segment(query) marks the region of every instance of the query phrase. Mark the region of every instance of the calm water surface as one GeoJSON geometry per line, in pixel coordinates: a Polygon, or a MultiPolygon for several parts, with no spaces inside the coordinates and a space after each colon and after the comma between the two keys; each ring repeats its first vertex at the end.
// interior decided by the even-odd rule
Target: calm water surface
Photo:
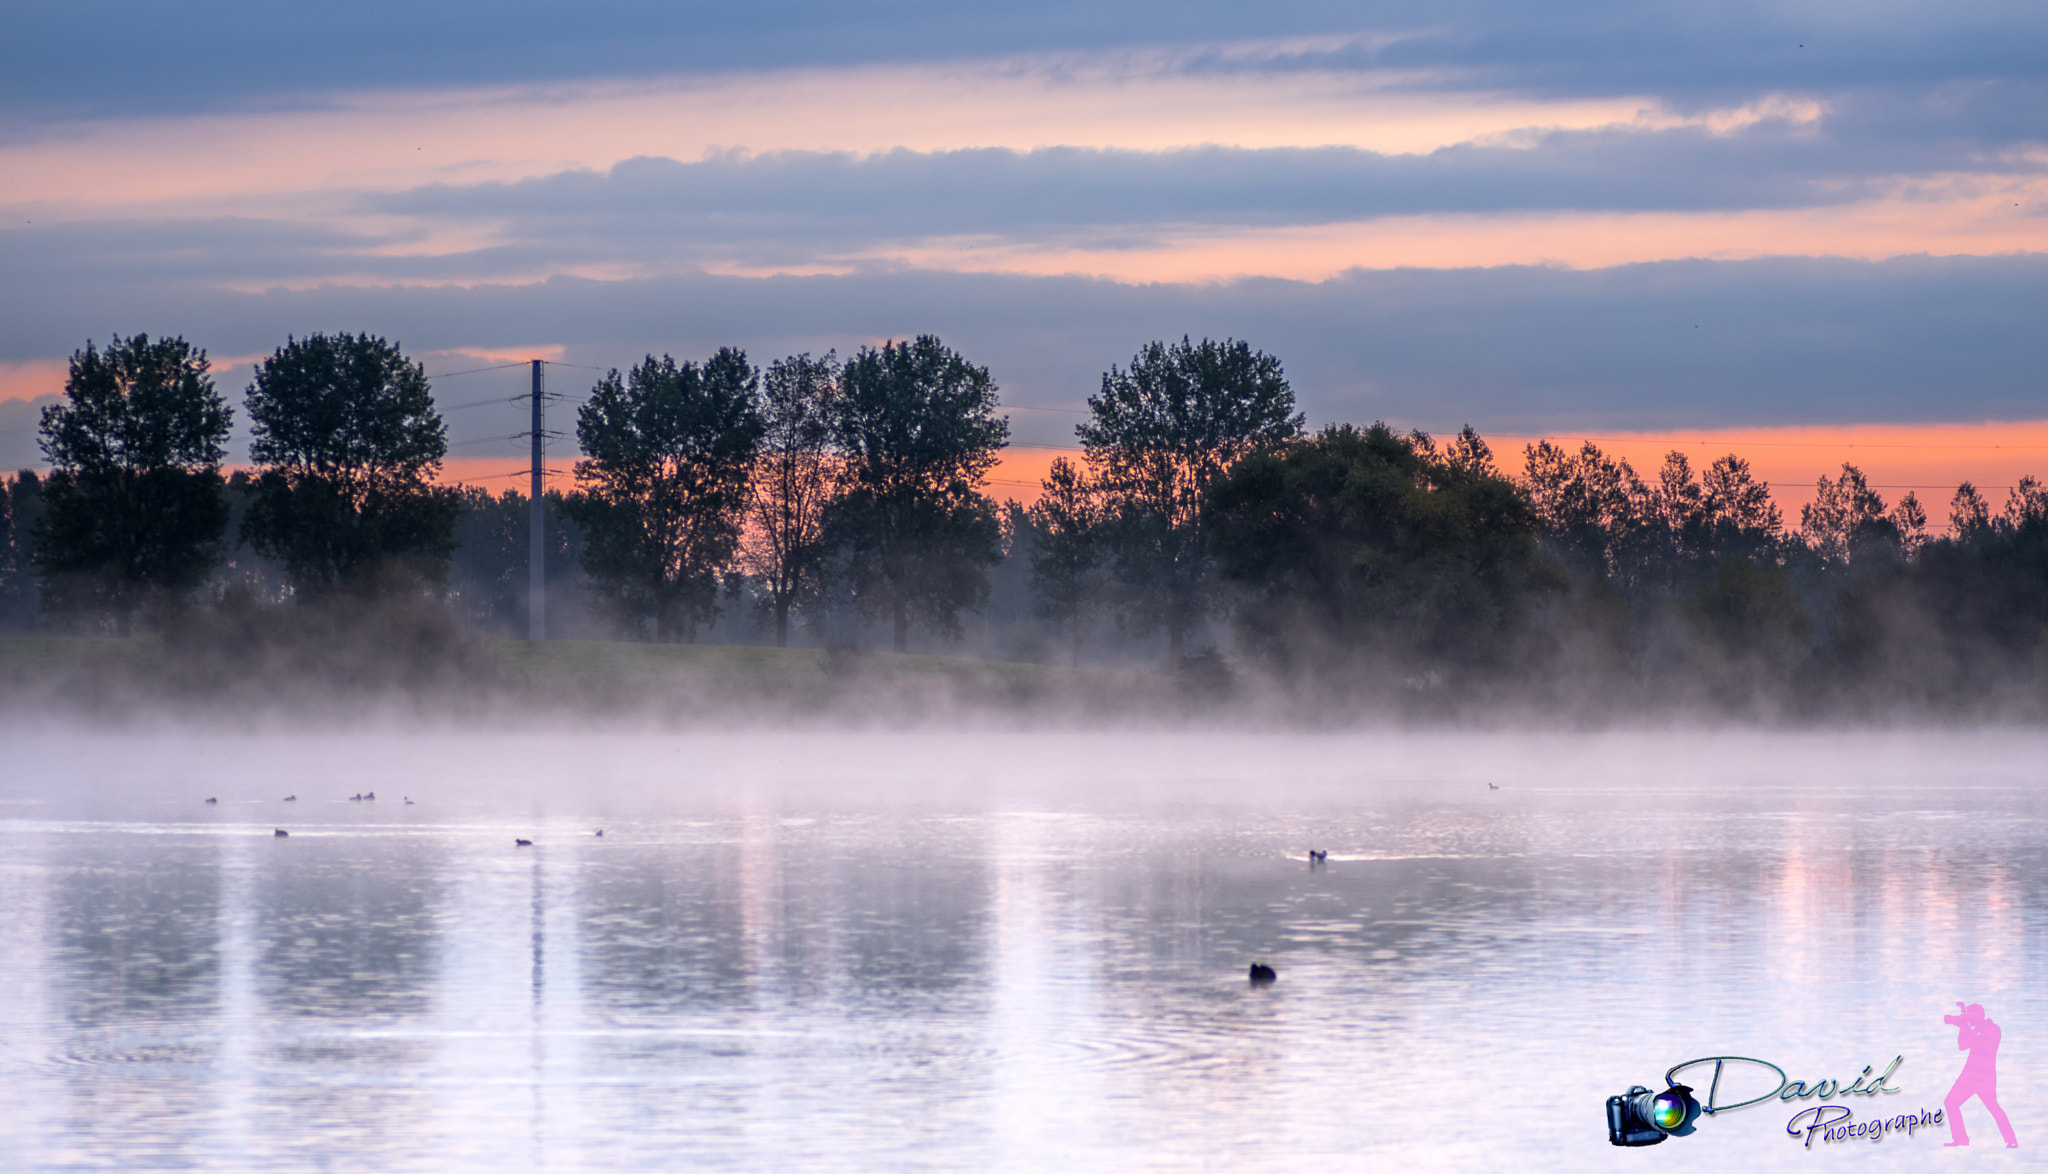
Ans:
{"type": "Polygon", "coordinates": [[[1438,1169],[2020,1168],[2047,1147],[2048,739],[2021,734],[1763,739],[1709,735],[1239,738],[1222,735],[141,736],[12,729],[0,803],[0,1073],[9,1169],[465,1171],[673,1170],[1438,1169]],[[1797,1079],[1845,1081],[1903,1055],[1892,1096],[1835,1098],[1862,1118],[1937,1109],[1962,1063],[1944,1016],[1959,998],[1981,1003],[2004,1030],[1999,1089],[2022,1146],[2007,1152],[1980,1104],[1964,1109],[1974,1146],[1945,1151],[1946,1130],[1805,1148],[1784,1129],[1799,1102],[1738,1109],[1647,1152],[1606,1145],[1603,1099],[1695,1056],[1766,1058],[1797,1079]],[[1253,959],[1280,970],[1270,989],[1245,982],[1253,959]]]}

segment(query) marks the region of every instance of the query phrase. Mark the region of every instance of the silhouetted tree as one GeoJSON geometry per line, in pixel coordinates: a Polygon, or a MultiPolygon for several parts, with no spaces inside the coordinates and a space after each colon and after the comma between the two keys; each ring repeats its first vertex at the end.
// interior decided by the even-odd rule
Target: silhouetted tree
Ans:
{"type": "Polygon", "coordinates": [[[1008,437],[1008,423],[997,415],[997,391],[986,368],[973,365],[930,334],[908,341],[863,348],[845,365],[831,415],[840,459],[840,492],[827,516],[827,545],[843,553],[847,577],[863,615],[889,622],[894,649],[904,652],[913,618],[949,638],[959,636],[958,613],[983,605],[989,593],[988,570],[1002,559],[1001,527],[994,503],[980,489],[1008,437]]]}
{"type": "Polygon", "coordinates": [[[17,631],[28,630],[36,625],[39,611],[34,559],[34,537],[42,517],[42,480],[33,470],[21,470],[12,479],[0,480],[0,511],[5,513],[7,522],[4,548],[0,546],[0,628],[17,631]]]}
{"type": "Polygon", "coordinates": [[[1869,487],[1865,474],[1853,464],[1844,463],[1837,479],[1823,474],[1817,480],[1815,500],[1801,508],[1801,538],[1826,567],[1841,568],[1874,556],[1890,556],[1917,546],[1918,532],[1924,527],[1925,515],[1911,494],[1895,509],[1887,511],[1883,498],[1869,487]]]}
{"type": "MultiPolygon", "coordinates": [[[[1525,487],[1542,525],[1545,540],[1575,574],[1599,578],[1625,591],[1663,578],[1660,558],[1669,548],[1664,505],[1624,459],[1610,457],[1588,440],[1575,455],[1545,440],[1525,448],[1525,487]]],[[[1672,503],[1682,510],[1685,502],[1672,503]]]]}
{"type": "Polygon", "coordinates": [[[1991,532],[1992,526],[1988,504],[1970,481],[1964,481],[1958,487],[1952,499],[1949,518],[1950,537],[1958,543],[1974,543],[1991,532]]]}
{"type": "Polygon", "coordinates": [[[1768,484],[1754,480],[1747,460],[1730,453],[1714,462],[1704,475],[1701,514],[1705,530],[1705,554],[1714,561],[1734,556],[1757,560],[1774,551],[1783,536],[1783,522],[1779,509],[1771,500],[1768,484]]]}
{"type": "Polygon", "coordinates": [[[51,614],[75,619],[102,618],[125,634],[138,610],[148,603],[173,604],[203,583],[220,554],[228,514],[220,468],[232,414],[210,379],[205,352],[176,337],[156,340],[140,335],[112,338],[103,353],[91,344],[71,357],[65,392],[68,402],[43,409],[40,446],[54,468],[43,489],[44,513],[35,537],[35,560],[42,574],[42,604],[51,614]]]}
{"type": "Polygon", "coordinates": [[[1102,531],[1103,509],[1100,496],[1067,458],[1057,458],[1041,484],[1041,495],[1024,516],[1029,530],[1030,585],[1037,599],[1033,612],[1066,628],[1070,639],[1070,665],[1077,666],[1086,616],[1103,594],[1104,535],[1102,531]]]}
{"type": "Polygon", "coordinates": [[[764,428],[758,401],[759,375],[742,351],[727,347],[702,365],[649,356],[623,379],[616,369],[607,374],[578,413],[577,437],[586,458],[575,465],[581,495],[570,506],[586,537],[582,561],[601,607],[632,630],[650,623],[655,642],[687,640],[718,615],[718,590],[735,557],[748,502],[751,469],[764,428]]]}
{"type": "MultiPolygon", "coordinates": [[[[513,489],[495,494],[471,485],[458,490],[463,507],[455,528],[456,547],[451,559],[448,586],[449,604],[469,622],[508,633],[524,633],[529,595],[530,521],[529,497],[513,489]]],[[[551,489],[546,494],[544,553],[551,607],[560,602],[564,592],[575,594],[576,561],[581,551],[580,531],[568,514],[565,494],[551,489]]]]}
{"type": "Polygon", "coordinates": [[[1405,673],[1445,673],[1500,663],[1510,656],[1530,604],[1560,584],[1538,557],[1538,519],[1521,489],[1495,471],[1483,442],[1468,428],[1444,454],[1425,433],[1397,434],[1380,422],[1363,431],[1338,425],[1278,450],[1247,455],[1209,488],[1208,518],[1222,575],[1247,591],[1237,616],[1248,645],[1260,651],[1285,674],[1323,680],[1371,662],[1405,673]]]}
{"type": "Polygon", "coordinates": [[[1135,355],[1129,369],[1112,368],[1103,375],[1100,391],[1089,399],[1090,418],[1077,427],[1089,481],[1100,491],[1107,515],[1104,529],[1125,626],[1139,636],[1163,626],[1167,630],[1170,662],[1176,669],[1184,658],[1187,633],[1211,611],[1213,577],[1203,511],[1205,491],[1240,459],[1298,437],[1303,423],[1278,359],[1237,340],[1190,342],[1185,336],[1179,344],[1150,343],[1135,355]]]}
{"type": "Polygon", "coordinates": [[[1810,652],[1812,625],[1786,573],[1779,567],[1738,555],[1722,559],[1695,587],[1683,610],[1696,641],[1688,666],[1707,698],[1732,711],[1753,711],[1776,702],[1810,652]]]}
{"type": "Polygon", "coordinates": [[[839,375],[835,352],[816,360],[804,353],[774,362],[765,374],[762,399],[764,430],[753,476],[749,529],[741,544],[742,563],[756,583],[773,627],[777,647],[787,647],[790,610],[818,588],[823,562],[823,522],[835,479],[831,450],[831,412],[839,375]]]}
{"type": "Polygon", "coordinates": [[[456,492],[432,484],[446,453],[446,427],[433,403],[423,368],[407,360],[398,346],[367,334],[316,335],[290,340],[261,363],[246,398],[253,425],[252,457],[259,470],[242,534],[259,553],[282,562],[295,592],[315,596],[343,588],[375,591],[394,586],[439,585],[445,578],[460,501],[456,492]]]}

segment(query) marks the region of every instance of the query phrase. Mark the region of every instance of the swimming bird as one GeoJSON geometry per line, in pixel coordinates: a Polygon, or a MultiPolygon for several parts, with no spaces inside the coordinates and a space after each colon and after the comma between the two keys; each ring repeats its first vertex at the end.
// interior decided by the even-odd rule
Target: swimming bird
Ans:
{"type": "Polygon", "coordinates": [[[356,802],[361,802],[363,798],[362,794],[358,793],[351,796],[349,801],[356,802]]]}
{"type": "Polygon", "coordinates": [[[404,805],[415,805],[413,801],[408,797],[404,797],[404,805]]]}
{"type": "Polygon", "coordinates": [[[1274,983],[1277,979],[1277,972],[1271,967],[1263,963],[1253,962],[1249,970],[1249,981],[1254,985],[1264,985],[1274,983]]]}
{"type": "Polygon", "coordinates": [[[282,801],[287,802],[297,802],[296,795],[287,795],[282,801]]]}
{"type": "Polygon", "coordinates": [[[532,846],[532,841],[522,838],[515,838],[515,847],[525,847],[532,846]]]}
{"type": "Polygon", "coordinates": [[[600,838],[603,837],[604,833],[603,829],[597,829],[593,834],[595,836],[600,838]]]}
{"type": "Polygon", "coordinates": [[[218,802],[217,798],[209,797],[204,802],[209,805],[217,804],[218,802]]]}
{"type": "Polygon", "coordinates": [[[1321,850],[1311,849],[1309,853],[1309,859],[1312,865],[1327,863],[1327,851],[1321,850]]]}
{"type": "Polygon", "coordinates": [[[1501,788],[1496,784],[1490,782],[1487,784],[1490,791],[1497,791],[1501,788]]]}
{"type": "Polygon", "coordinates": [[[363,796],[364,799],[370,801],[374,801],[376,798],[374,791],[366,792],[363,796]]]}
{"type": "Polygon", "coordinates": [[[274,838],[288,838],[289,834],[285,829],[278,828],[274,832],[274,838]]]}

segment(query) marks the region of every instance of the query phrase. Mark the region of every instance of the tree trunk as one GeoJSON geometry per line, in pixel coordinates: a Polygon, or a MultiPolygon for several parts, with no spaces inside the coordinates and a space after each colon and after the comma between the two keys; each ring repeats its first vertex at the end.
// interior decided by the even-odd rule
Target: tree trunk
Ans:
{"type": "Polygon", "coordinates": [[[893,648],[898,653],[907,652],[908,618],[906,601],[899,597],[892,602],[893,617],[893,648]]]}

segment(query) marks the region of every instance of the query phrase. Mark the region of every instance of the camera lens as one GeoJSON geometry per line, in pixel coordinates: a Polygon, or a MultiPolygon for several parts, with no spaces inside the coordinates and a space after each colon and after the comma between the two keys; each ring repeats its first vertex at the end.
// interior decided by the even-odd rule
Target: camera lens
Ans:
{"type": "Polygon", "coordinates": [[[1667,1091],[1658,1095],[1654,1101],[1651,1116],[1652,1122],[1660,1129],[1668,1132],[1675,1129],[1684,1123],[1688,1112],[1687,1100],[1684,1096],[1667,1091]]]}

